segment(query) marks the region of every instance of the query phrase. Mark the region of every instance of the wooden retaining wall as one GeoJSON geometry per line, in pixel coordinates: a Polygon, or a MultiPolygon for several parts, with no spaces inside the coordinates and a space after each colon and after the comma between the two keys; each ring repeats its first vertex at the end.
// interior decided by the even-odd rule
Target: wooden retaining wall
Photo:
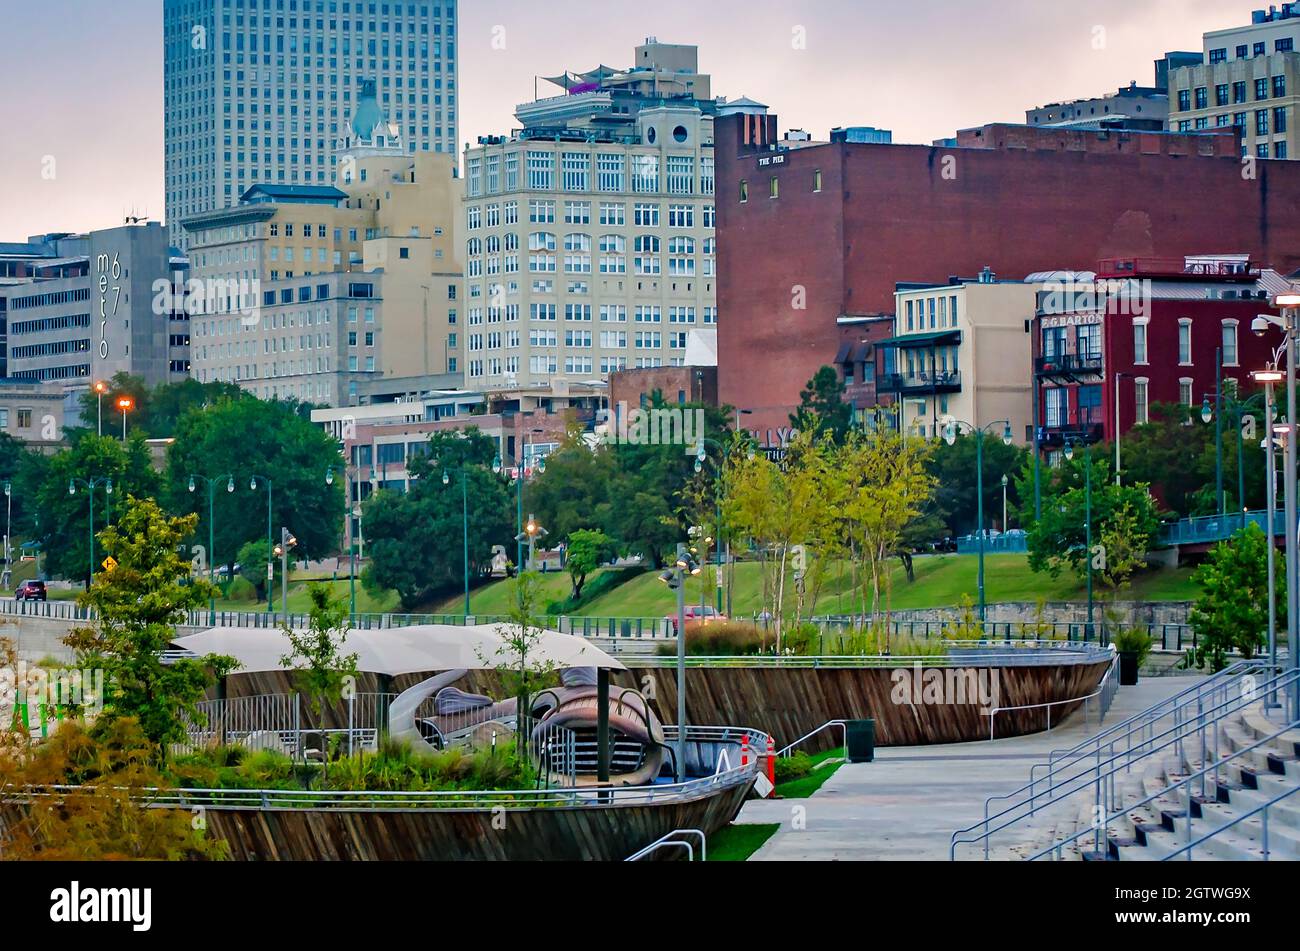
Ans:
{"type": "MultiPolygon", "coordinates": [[[[973,690],[965,703],[898,703],[896,687],[895,670],[906,670],[915,676],[902,657],[899,668],[800,668],[734,667],[688,668],[686,672],[686,715],[689,723],[751,726],[771,734],[779,749],[833,719],[874,719],[877,746],[937,744],[989,739],[989,719],[973,690]]],[[[1107,660],[1096,663],[989,668],[932,668],[940,674],[971,672],[998,686],[996,705],[1006,708],[1082,697],[1095,690],[1107,668],[1107,660]]],[[[617,679],[629,686],[650,684],[665,722],[675,722],[677,689],[675,668],[631,668],[617,679]]],[[[1043,731],[1047,725],[1046,710],[1008,711],[997,716],[996,736],[1005,737],[1043,731]]],[[[839,744],[839,731],[827,731],[806,746],[810,753],[839,744]]],[[[1051,709],[1052,724],[1058,723],[1080,704],[1065,704],[1051,709]]]]}
{"type": "MultiPolygon", "coordinates": [[[[502,811],[462,809],[430,810],[258,809],[206,807],[207,833],[228,842],[234,860],[250,861],[395,860],[448,861],[504,860],[509,861],[620,861],[674,829],[696,828],[709,834],[728,824],[737,814],[751,786],[748,782],[686,800],[645,805],[550,807],[502,811]]],[[[660,853],[663,858],[684,858],[685,850],[675,849],[660,853]]]]}

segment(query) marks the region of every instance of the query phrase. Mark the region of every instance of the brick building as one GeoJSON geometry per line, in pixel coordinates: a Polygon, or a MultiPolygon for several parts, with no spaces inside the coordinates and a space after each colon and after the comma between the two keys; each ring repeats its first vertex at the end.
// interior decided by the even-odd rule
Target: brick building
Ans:
{"type": "Polygon", "coordinates": [[[1289,286],[1276,272],[1256,267],[1242,254],[1168,260],[1140,258],[1102,261],[1095,273],[1046,275],[1033,326],[1037,445],[1049,455],[1062,449],[1067,439],[1113,442],[1117,427],[1121,436],[1135,425],[1148,421],[1153,403],[1174,403],[1188,406],[1190,420],[1198,421],[1201,403],[1208,397],[1212,403],[1221,372],[1224,392],[1245,395],[1257,389],[1248,374],[1265,366],[1282,339],[1275,327],[1258,337],[1250,329],[1257,314],[1274,313],[1270,299],[1289,286]]]}
{"type": "Polygon", "coordinates": [[[1109,257],[1165,257],[1229,248],[1286,274],[1300,267],[1300,170],[1292,163],[1257,163],[1253,179],[1243,174],[1237,135],[1209,136],[998,127],[982,129],[979,148],[839,143],[778,143],[774,115],[720,116],[716,127],[719,308],[738,317],[719,324],[719,401],[752,411],[751,429],[786,426],[803,384],[823,365],[834,362],[841,343],[841,316],[892,312],[896,281],[943,282],[952,274],[976,274],[986,265],[1008,280],[1072,263],[1079,267],[1109,257]]]}

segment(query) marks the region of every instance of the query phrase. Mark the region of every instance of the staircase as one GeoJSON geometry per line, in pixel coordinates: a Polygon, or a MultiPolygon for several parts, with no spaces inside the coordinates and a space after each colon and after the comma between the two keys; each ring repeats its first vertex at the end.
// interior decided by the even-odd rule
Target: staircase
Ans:
{"type": "Polygon", "coordinates": [[[1300,720],[1286,719],[1288,707],[1265,704],[1270,693],[1285,705],[1290,687],[1300,682],[1297,671],[1277,675],[1263,666],[1241,663],[1053,757],[1031,770],[1031,782],[1013,794],[988,801],[985,822],[953,834],[952,854],[958,858],[959,846],[981,845],[984,858],[1104,861],[1167,860],[1300,860],[1300,782],[1300,720]],[[996,802],[1010,803],[994,812],[996,802]]]}

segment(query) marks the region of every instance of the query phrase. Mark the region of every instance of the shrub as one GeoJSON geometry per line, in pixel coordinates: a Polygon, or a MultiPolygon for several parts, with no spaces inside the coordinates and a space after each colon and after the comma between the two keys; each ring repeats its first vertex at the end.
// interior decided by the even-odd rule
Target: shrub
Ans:
{"type": "Polygon", "coordinates": [[[548,614],[559,616],[572,614],[601,596],[644,573],[646,569],[639,565],[615,569],[607,569],[593,578],[583,586],[582,595],[576,599],[568,598],[548,603],[546,610],[548,614]]]}
{"type": "MultiPolygon", "coordinates": [[[[691,621],[685,625],[686,641],[686,653],[693,656],[750,656],[764,652],[769,647],[769,639],[765,631],[753,623],[729,620],[691,621]]],[[[676,653],[676,643],[659,645],[658,652],[663,655],[672,655],[676,653]]]]}
{"type": "Polygon", "coordinates": [[[775,779],[778,784],[791,780],[801,778],[808,775],[812,772],[814,764],[810,756],[804,752],[799,752],[787,757],[780,757],[775,760],[775,779]]]}
{"type": "Polygon", "coordinates": [[[1124,626],[1119,628],[1114,637],[1114,642],[1117,650],[1121,653],[1136,653],[1138,664],[1143,664],[1149,655],[1153,645],[1153,639],[1147,632],[1139,628],[1131,626],[1124,626]]]}

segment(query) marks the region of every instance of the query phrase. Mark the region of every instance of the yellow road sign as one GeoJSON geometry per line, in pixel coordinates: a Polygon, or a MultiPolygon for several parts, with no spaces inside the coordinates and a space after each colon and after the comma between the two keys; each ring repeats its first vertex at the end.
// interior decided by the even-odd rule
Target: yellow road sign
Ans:
{"type": "Polygon", "coordinates": [[[113,571],[117,566],[117,562],[112,556],[108,556],[101,564],[106,571],[113,571]]]}

